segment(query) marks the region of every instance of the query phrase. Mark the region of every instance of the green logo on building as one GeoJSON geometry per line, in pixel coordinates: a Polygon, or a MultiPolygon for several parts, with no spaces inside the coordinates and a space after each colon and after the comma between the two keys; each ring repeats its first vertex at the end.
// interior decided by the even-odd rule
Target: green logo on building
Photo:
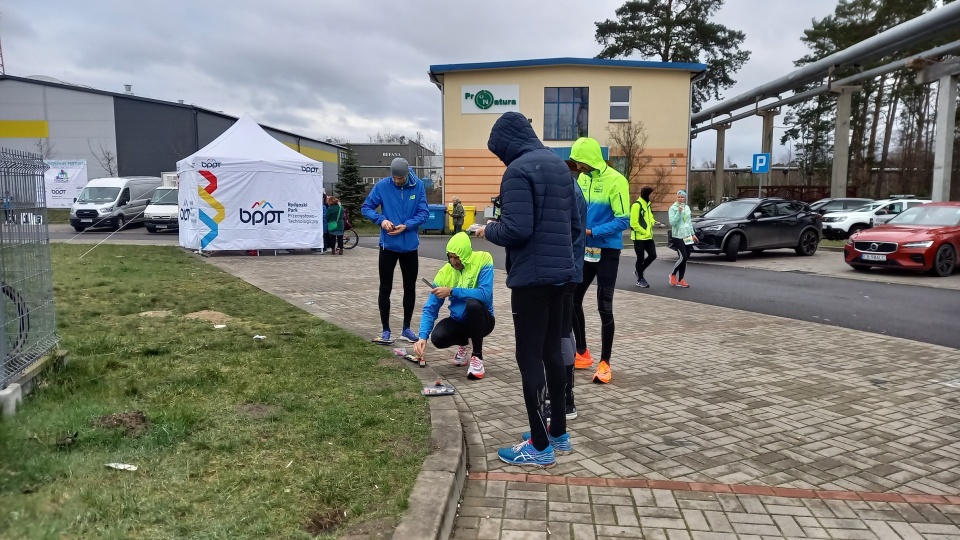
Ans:
{"type": "Polygon", "coordinates": [[[490,91],[486,90],[480,90],[474,97],[474,102],[476,106],[480,109],[484,110],[488,109],[493,106],[495,100],[493,95],[490,91]]]}
{"type": "Polygon", "coordinates": [[[472,100],[477,108],[481,110],[487,110],[494,106],[517,106],[517,99],[497,99],[491,91],[485,89],[481,89],[475,94],[467,92],[464,93],[464,100],[472,100]]]}

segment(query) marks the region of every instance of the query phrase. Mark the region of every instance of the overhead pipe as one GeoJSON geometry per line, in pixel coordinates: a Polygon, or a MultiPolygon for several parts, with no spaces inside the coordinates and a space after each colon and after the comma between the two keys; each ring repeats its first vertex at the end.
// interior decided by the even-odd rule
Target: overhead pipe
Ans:
{"type": "MultiPolygon", "coordinates": [[[[754,116],[759,112],[782,107],[805,101],[809,99],[829,92],[832,87],[842,87],[874,78],[878,76],[904,68],[914,61],[932,58],[960,50],[960,40],[952,42],[912,56],[904,58],[851,76],[789,97],[775,102],[762,105],[755,109],[725,118],[716,118],[716,124],[727,124],[754,116]]],[[[691,130],[691,135],[713,129],[714,123],[696,128],[691,130]]]]}
{"type": "Polygon", "coordinates": [[[762,99],[795,89],[825,76],[833,68],[861,63],[917,44],[949,31],[955,31],[960,24],[960,2],[953,2],[905,22],[843,50],[801,68],[787,75],[692,115],[690,125],[696,125],[710,120],[718,115],[727,114],[762,99]]]}

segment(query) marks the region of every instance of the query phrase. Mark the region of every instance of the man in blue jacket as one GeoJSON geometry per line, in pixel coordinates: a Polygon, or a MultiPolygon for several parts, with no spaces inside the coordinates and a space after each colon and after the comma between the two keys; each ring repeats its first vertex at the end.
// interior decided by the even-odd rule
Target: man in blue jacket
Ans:
{"type": "Polygon", "coordinates": [[[408,162],[402,158],[395,158],[391,164],[391,177],[379,180],[365,200],[361,209],[362,215],[381,228],[379,240],[379,289],[378,304],[383,332],[374,342],[385,344],[392,343],[390,324],[390,299],[395,269],[398,261],[401,269],[403,288],[403,324],[401,338],[411,343],[419,341],[416,335],[410,328],[415,302],[418,267],[419,228],[429,217],[425,188],[423,182],[410,170],[408,162]]]}
{"type": "Polygon", "coordinates": [[[564,396],[566,381],[561,345],[562,301],[564,286],[575,279],[574,240],[582,228],[570,170],[564,161],[538,139],[529,121],[519,112],[507,112],[495,122],[487,146],[506,166],[500,189],[500,217],[477,231],[477,236],[505,248],[507,277],[506,284],[511,290],[511,303],[515,330],[516,356],[521,375],[524,400],[531,431],[519,445],[498,450],[499,459],[510,464],[550,467],[556,464],[555,455],[573,452],[564,414],[554,414],[548,431],[540,408],[545,378],[551,396],[564,396]]]}

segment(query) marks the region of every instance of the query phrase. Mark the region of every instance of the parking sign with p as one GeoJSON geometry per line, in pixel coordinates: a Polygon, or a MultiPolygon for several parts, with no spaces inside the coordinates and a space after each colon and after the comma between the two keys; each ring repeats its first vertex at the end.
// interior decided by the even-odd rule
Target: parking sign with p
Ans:
{"type": "Polygon", "coordinates": [[[769,173],[770,168],[771,154],[769,153],[759,153],[753,155],[752,170],[752,174],[764,174],[769,173]]]}

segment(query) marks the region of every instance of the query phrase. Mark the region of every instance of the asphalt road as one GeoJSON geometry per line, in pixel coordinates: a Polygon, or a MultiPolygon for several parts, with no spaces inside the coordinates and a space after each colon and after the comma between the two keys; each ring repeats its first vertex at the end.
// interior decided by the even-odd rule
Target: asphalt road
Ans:
{"type": "MultiPolygon", "coordinates": [[[[791,272],[768,271],[696,263],[697,257],[712,257],[708,255],[694,256],[687,270],[686,279],[691,285],[690,290],[668,286],[668,276],[676,259],[675,251],[660,246],[657,260],[644,272],[652,288],[640,289],[635,286],[634,269],[635,257],[621,257],[617,288],[666,297],[772,315],[905,338],[960,349],[960,291],[799,274],[791,272]]],[[[444,260],[447,237],[421,236],[420,256],[444,260]]],[[[474,248],[492,252],[497,268],[503,269],[505,258],[502,249],[483,240],[474,239],[474,248]]],[[[427,264],[421,264],[422,274],[431,272],[427,264]]],[[[784,250],[783,257],[795,257],[792,251],[784,250]]],[[[367,245],[373,239],[361,239],[361,245],[367,245]]],[[[799,343],[798,350],[812,345],[799,343]]]]}
{"type": "MultiPolygon", "coordinates": [[[[807,321],[910,339],[960,349],[960,291],[800,274],[792,272],[772,271],[695,263],[698,257],[713,257],[709,255],[694,256],[686,274],[691,289],[668,287],[667,279],[676,257],[675,252],[664,247],[658,247],[658,260],[645,272],[651,288],[637,289],[633,273],[635,258],[625,256],[621,258],[617,285],[619,289],[807,321]]],[[[177,244],[176,233],[150,234],[140,226],[114,235],[111,239],[177,244]]],[[[422,235],[420,256],[444,261],[447,237],[422,235]]],[[[497,268],[504,269],[505,256],[501,247],[473,238],[475,248],[492,252],[497,268]]],[[[69,228],[51,226],[51,240],[68,240],[78,235],[69,228]]],[[[104,239],[112,232],[88,230],[81,234],[87,241],[104,239]]],[[[376,247],[376,237],[361,237],[360,246],[376,247]]],[[[427,262],[420,265],[424,276],[433,271],[427,262]]],[[[783,257],[796,257],[790,250],[783,250],[783,257]]]]}

